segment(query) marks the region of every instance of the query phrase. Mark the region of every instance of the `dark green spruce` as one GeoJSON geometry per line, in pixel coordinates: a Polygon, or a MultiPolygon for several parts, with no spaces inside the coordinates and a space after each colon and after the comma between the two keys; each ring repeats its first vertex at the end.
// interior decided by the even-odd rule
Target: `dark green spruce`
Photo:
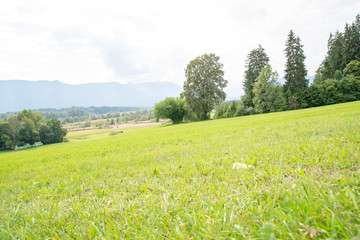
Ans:
{"type": "Polygon", "coordinates": [[[264,69],[269,62],[269,58],[265,52],[264,48],[260,45],[259,44],[259,48],[254,49],[248,54],[245,67],[246,69],[245,74],[245,78],[243,82],[243,88],[245,92],[244,98],[244,102],[245,106],[250,107],[254,107],[253,102],[254,95],[253,90],[255,84],[258,80],[258,78],[263,67],[264,69]]]}
{"type": "Polygon", "coordinates": [[[305,57],[303,49],[303,45],[301,45],[301,41],[299,37],[294,35],[296,34],[291,29],[286,42],[285,54],[287,60],[285,67],[285,79],[284,90],[288,101],[288,105],[290,109],[296,109],[303,106],[304,102],[303,97],[308,86],[308,80],[306,79],[307,73],[305,66],[305,57]]]}

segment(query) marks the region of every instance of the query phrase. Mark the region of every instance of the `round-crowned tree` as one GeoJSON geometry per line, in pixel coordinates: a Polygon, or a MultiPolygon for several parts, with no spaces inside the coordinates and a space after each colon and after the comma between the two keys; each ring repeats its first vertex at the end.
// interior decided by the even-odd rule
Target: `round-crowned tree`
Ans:
{"type": "Polygon", "coordinates": [[[196,115],[198,119],[204,120],[210,118],[210,113],[214,106],[221,104],[225,100],[226,96],[225,92],[223,90],[226,86],[228,82],[224,78],[223,64],[219,62],[220,58],[214,54],[205,54],[194,59],[188,64],[185,70],[186,81],[184,82],[183,91],[180,96],[185,99],[187,104],[192,112],[196,115]]]}
{"type": "Polygon", "coordinates": [[[182,121],[186,113],[185,104],[185,100],[177,98],[175,98],[169,97],[164,100],[156,104],[154,108],[154,117],[158,122],[159,118],[167,118],[171,120],[174,124],[178,123],[182,121]]]}

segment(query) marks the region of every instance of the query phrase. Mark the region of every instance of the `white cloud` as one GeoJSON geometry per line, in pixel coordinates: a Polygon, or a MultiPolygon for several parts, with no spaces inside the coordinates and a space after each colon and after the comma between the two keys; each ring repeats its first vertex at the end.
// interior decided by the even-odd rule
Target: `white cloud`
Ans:
{"type": "Polygon", "coordinates": [[[193,0],[173,1],[160,0],[148,1],[143,0],[127,1],[93,1],[69,0],[57,1],[29,0],[0,1],[0,79],[20,79],[37,80],[41,79],[58,80],[69,83],[101,82],[110,81],[132,82],[155,81],[171,81],[180,84],[184,81],[184,70],[191,59],[204,53],[213,52],[220,56],[224,65],[226,77],[232,86],[240,89],[247,54],[261,43],[270,57],[273,68],[283,75],[285,60],[283,51],[288,32],[291,28],[300,36],[307,57],[306,62],[309,74],[313,74],[325,56],[327,40],[330,32],[342,31],[345,24],[353,21],[360,8],[360,1],[320,0],[272,1],[193,0]]]}

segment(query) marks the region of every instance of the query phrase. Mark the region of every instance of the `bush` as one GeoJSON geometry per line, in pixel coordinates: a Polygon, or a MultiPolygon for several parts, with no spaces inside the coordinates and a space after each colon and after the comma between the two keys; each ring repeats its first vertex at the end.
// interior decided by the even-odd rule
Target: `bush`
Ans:
{"type": "Polygon", "coordinates": [[[340,80],[332,79],[327,79],[320,83],[311,85],[307,91],[307,101],[309,107],[313,107],[346,102],[351,101],[360,100],[360,78],[354,77],[345,77],[340,80]]]}
{"type": "Polygon", "coordinates": [[[175,124],[180,122],[183,121],[184,117],[185,116],[187,112],[185,106],[185,99],[173,98],[170,97],[156,104],[154,110],[154,117],[157,122],[161,118],[167,118],[171,120],[175,124]]]}

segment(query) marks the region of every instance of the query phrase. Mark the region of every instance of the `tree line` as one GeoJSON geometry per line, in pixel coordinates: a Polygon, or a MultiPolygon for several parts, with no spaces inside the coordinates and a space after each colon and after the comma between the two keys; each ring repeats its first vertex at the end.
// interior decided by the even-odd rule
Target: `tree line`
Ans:
{"type": "Polygon", "coordinates": [[[325,58],[318,69],[313,83],[309,86],[305,64],[305,56],[300,38],[291,29],[286,40],[284,52],[286,57],[285,72],[285,84],[281,85],[277,80],[279,76],[277,72],[272,70],[269,58],[261,44],[249,53],[245,65],[246,70],[244,76],[243,86],[245,93],[240,100],[224,103],[226,96],[223,90],[228,83],[224,78],[223,66],[219,61],[219,57],[214,54],[205,54],[192,60],[188,65],[185,71],[186,80],[180,98],[168,98],[155,105],[154,112],[155,119],[170,118],[175,124],[184,120],[204,120],[210,118],[210,113],[216,106],[214,118],[222,118],[297,109],[320,106],[351,101],[360,100],[360,15],[357,15],[355,20],[351,25],[347,24],[343,33],[339,32],[330,35],[328,42],[328,50],[325,58]]]}
{"type": "MultiPolygon", "coordinates": [[[[141,108],[137,107],[105,107],[107,106],[99,107],[93,107],[95,106],[87,107],[75,107],[62,108],[58,109],[54,108],[49,108],[37,109],[33,111],[39,112],[46,120],[53,118],[56,118],[60,120],[62,124],[78,122],[84,121],[87,119],[95,120],[120,117],[120,113],[141,110],[141,108]]],[[[9,117],[18,113],[14,112],[12,113],[0,113],[0,119],[4,119],[5,117],[9,117]]]]}
{"type": "Polygon", "coordinates": [[[55,118],[53,118],[46,120],[44,118],[40,113],[29,110],[24,110],[16,115],[13,115],[8,118],[6,116],[0,124],[0,150],[12,150],[19,146],[30,145],[35,145],[40,142],[43,144],[46,144],[62,142],[67,133],[66,129],[62,127],[60,121],[55,118]]]}
{"type": "Polygon", "coordinates": [[[80,127],[88,127],[107,128],[113,125],[127,123],[136,123],[142,121],[148,121],[153,120],[153,110],[139,110],[135,111],[119,113],[109,113],[98,116],[102,118],[87,118],[80,127]],[[99,119],[106,119],[106,121],[90,121],[93,120],[97,120],[99,119]]]}

